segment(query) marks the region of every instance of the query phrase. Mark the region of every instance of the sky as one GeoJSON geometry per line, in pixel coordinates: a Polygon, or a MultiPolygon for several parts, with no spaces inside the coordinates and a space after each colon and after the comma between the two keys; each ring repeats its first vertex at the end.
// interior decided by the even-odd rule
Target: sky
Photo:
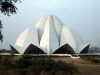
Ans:
{"type": "Polygon", "coordinates": [[[3,29],[2,33],[4,37],[3,40],[5,40],[1,43],[0,44],[0,49],[10,49],[10,44],[15,44],[16,41],[18,37],[26,28],[30,27],[34,27],[36,23],[37,23],[39,19],[45,15],[52,14],[50,15],[55,15],[59,18],[60,18],[63,23],[64,23],[66,27],[71,28],[72,28],[78,32],[81,36],[85,42],[86,43],[90,44],[90,46],[100,47],[100,0],[21,0],[22,2],[21,4],[19,1],[16,5],[17,9],[18,7],[17,14],[14,14],[9,17],[5,15],[2,13],[0,13],[0,20],[2,20],[3,27],[2,31],[3,29]]]}

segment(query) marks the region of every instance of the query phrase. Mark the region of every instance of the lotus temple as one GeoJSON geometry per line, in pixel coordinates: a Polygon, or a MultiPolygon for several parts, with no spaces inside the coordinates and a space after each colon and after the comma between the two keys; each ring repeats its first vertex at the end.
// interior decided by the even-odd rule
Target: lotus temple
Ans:
{"type": "Polygon", "coordinates": [[[62,21],[54,15],[46,15],[40,19],[33,28],[28,28],[21,33],[16,41],[14,45],[10,45],[11,49],[14,54],[48,54],[46,55],[55,54],[75,54],[88,53],[89,45],[91,44],[86,44],[83,40],[81,36],[73,29],[72,28],[68,28],[64,25],[62,21]]]}

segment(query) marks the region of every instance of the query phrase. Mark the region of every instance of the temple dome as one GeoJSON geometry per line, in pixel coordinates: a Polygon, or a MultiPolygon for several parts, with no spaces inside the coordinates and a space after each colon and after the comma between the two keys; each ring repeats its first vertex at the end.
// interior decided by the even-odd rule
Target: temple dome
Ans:
{"type": "Polygon", "coordinates": [[[40,19],[33,28],[28,28],[20,34],[20,35],[16,41],[15,45],[10,45],[11,48],[14,53],[27,54],[33,54],[41,52],[41,53],[48,54],[63,54],[67,53],[69,54],[82,53],[86,53],[88,52],[89,44],[85,44],[82,38],[74,29],[70,28],[70,29],[65,26],[60,19],[59,19],[54,15],[46,15],[40,19]]]}

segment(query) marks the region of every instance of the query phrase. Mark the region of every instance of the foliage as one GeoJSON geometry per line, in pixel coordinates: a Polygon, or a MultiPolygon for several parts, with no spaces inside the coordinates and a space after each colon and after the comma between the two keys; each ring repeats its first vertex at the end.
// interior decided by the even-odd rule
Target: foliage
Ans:
{"type": "Polygon", "coordinates": [[[38,75],[42,72],[44,72],[50,75],[56,75],[57,73],[61,73],[61,75],[73,74],[71,73],[75,72],[78,72],[78,68],[73,64],[75,63],[66,63],[63,61],[58,60],[60,61],[56,61],[49,57],[34,57],[27,55],[26,56],[22,56],[17,60],[12,60],[14,56],[6,56],[8,57],[4,56],[0,59],[2,59],[3,67],[5,66],[10,69],[14,71],[17,75],[28,75],[26,74],[30,72],[34,72],[34,75],[38,75]]]}
{"type": "Polygon", "coordinates": [[[12,60],[10,56],[0,56],[2,57],[1,60],[1,64],[4,66],[10,67],[11,69],[12,65],[12,60]]]}
{"type": "Polygon", "coordinates": [[[17,3],[18,1],[22,2],[19,0],[0,0],[0,9],[1,13],[5,13],[4,14],[9,16],[9,14],[13,14],[16,13],[17,8],[14,3],[17,3]]]}
{"type": "Polygon", "coordinates": [[[2,59],[2,55],[0,55],[0,59],[2,59]]]}
{"type": "Polygon", "coordinates": [[[82,56],[80,57],[91,61],[92,62],[96,63],[100,63],[100,60],[95,58],[85,57],[87,56],[82,56]]]}
{"type": "Polygon", "coordinates": [[[22,58],[20,58],[20,59],[15,61],[14,66],[16,68],[17,68],[21,69],[26,68],[31,65],[31,59],[30,61],[31,57],[32,56],[22,56],[22,58]]]}
{"type": "Polygon", "coordinates": [[[1,49],[0,48],[0,53],[4,53],[4,52],[8,53],[12,53],[11,50],[1,49]]]}
{"type": "Polygon", "coordinates": [[[88,58],[85,56],[79,56],[82,58],[88,58]]]}
{"type": "Polygon", "coordinates": [[[1,34],[3,26],[2,28],[2,26],[1,19],[0,21],[0,39],[2,43],[3,39],[3,35],[1,34]]]}
{"type": "Polygon", "coordinates": [[[95,63],[100,63],[100,60],[99,59],[91,58],[86,58],[89,60],[95,63]]]}
{"type": "MultiPolygon", "coordinates": [[[[1,13],[4,13],[4,15],[10,16],[10,14],[14,14],[18,12],[15,11],[18,10],[16,6],[15,7],[15,3],[19,2],[17,1],[22,2],[19,0],[0,0],[0,9],[1,13]]],[[[2,24],[0,19],[0,39],[1,43],[3,40],[3,36],[1,32],[2,32],[2,24]]]]}
{"type": "Polygon", "coordinates": [[[24,70],[24,68],[22,69],[16,69],[15,72],[16,74],[21,75],[26,75],[27,71],[26,67],[24,70]]]}

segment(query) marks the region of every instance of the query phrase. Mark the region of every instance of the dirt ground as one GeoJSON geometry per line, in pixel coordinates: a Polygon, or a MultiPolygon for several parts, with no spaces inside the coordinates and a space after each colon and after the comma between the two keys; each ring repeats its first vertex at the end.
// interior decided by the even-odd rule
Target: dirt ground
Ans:
{"type": "MultiPolygon", "coordinates": [[[[100,63],[98,64],[99,63],[94,63],[86,59],[78,58],[64,57],[53,57],[51,58],[57,61],[58,60],[64,61],[68,63],[72,62],[73,63],[78,67],[81,75],[100,75],[100,63]]],[[[17,59],[15,56],[15,60],[19,59],[19,56],[17,59]]]]}
{"type": "Polygon", "coordinates": [[[79,70],[82,75],[100,75],[100,64],[94,63],[86,59],[79,58],[75,58],[65,57],[53,57],[52,59],[56,60],[60,60],[70,63],[68,62],[73,62],[77,67],[78,65],[79,70]]]}

